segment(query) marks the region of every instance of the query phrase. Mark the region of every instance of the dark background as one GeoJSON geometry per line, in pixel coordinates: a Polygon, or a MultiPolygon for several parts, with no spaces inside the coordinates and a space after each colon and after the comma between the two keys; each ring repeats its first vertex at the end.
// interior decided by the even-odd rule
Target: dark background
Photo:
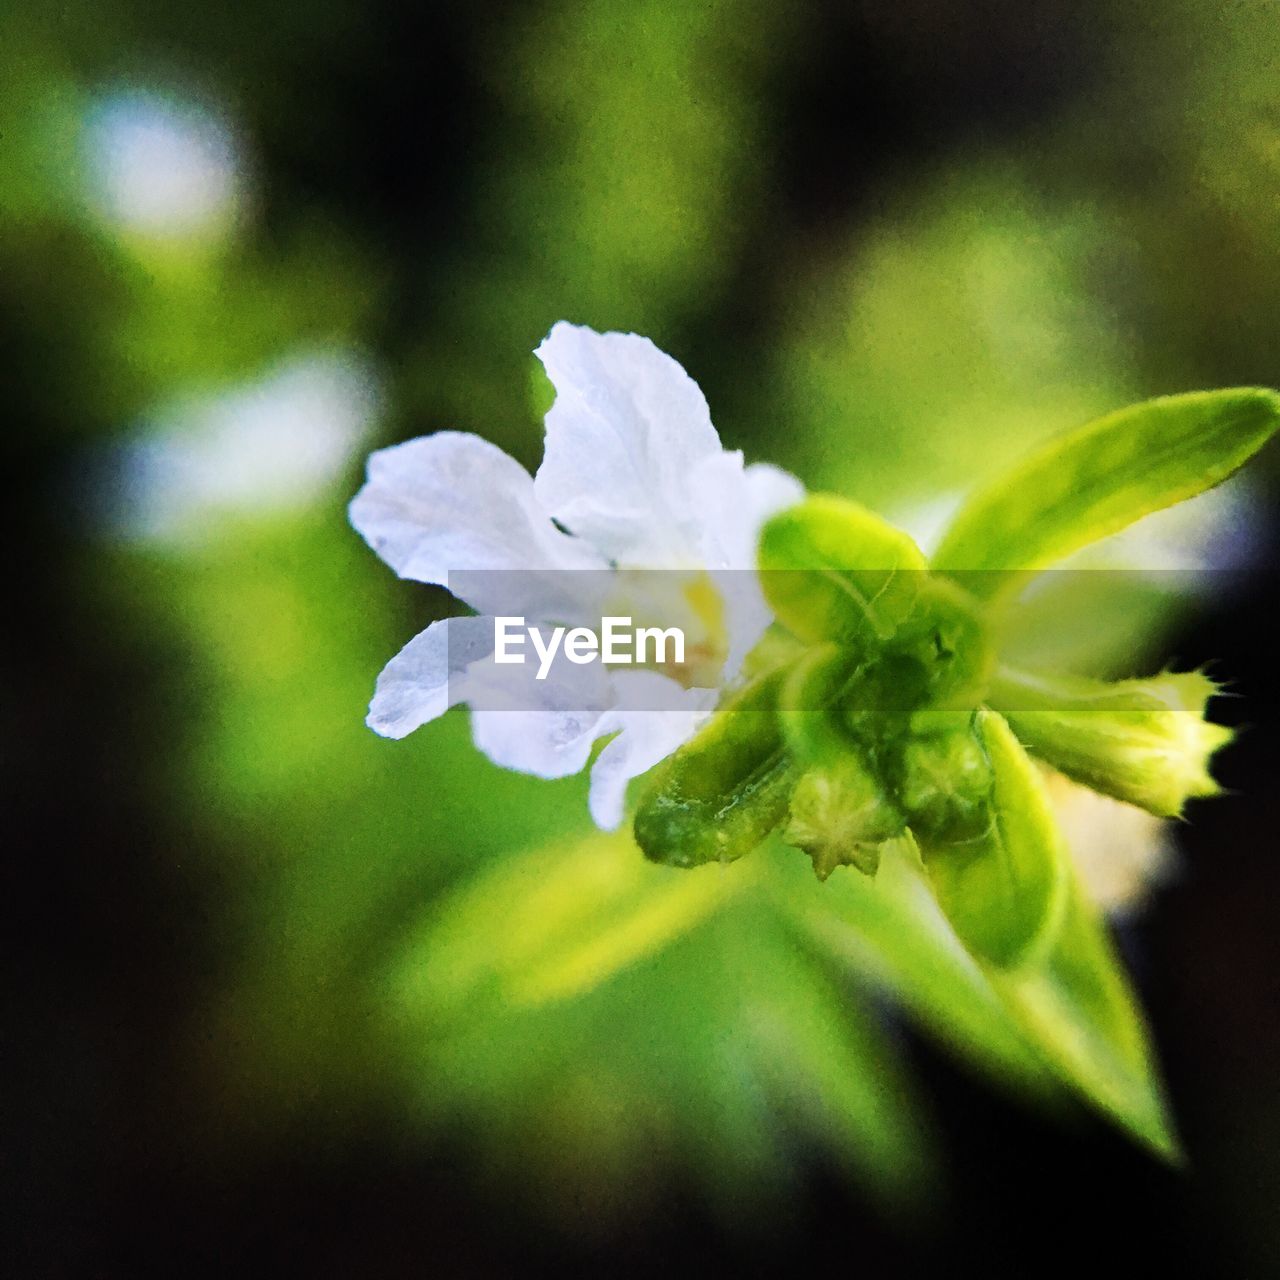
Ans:
{"type": "MultiPolygon", "coordinates": [[[[822,316],[828,282],[965,200],[999,224],[1014,205],[1040,219],[1009,233],[1064,269],[1108,326],[1076,317],[1082,343],[1050,336],[1075,381],[1028,433],[1070,423],[1079,404],[1201,385],[1278,382],[1280,124],[1274,12],[1266,6],[962,3],[760,6],[501,4],[483,8],[327,1],[194,8],[166,3],[13,8],[5,17],[3,151],[13,161],[0,255],[0,385],[4,390],[9,565],[4,746],[8,822],[5,1209],[17,1275],[129,1275],[259,1267],[321,1274],[499,1274],[555,1268],[640,1272],[681,1262],[763,1272],[823,1264],[865,1272],[1022,1272],[1052,1265],[1263,1277],[1280,1268],[1280,879],[1274,844],[1278,706],[1273,458],[1256,476],[1255,573],[1245,589],[1186,613],[1167,647],[1185,664],[1214,659],[1240,695],[1220,715],[1250,728],[1220,761],[1232,798],[1198,806],[1180,833],[1183,870],[1123,932],[1122,943],[1147,1007],[1188,1153],[1187,1170],[1164,1169],[1099,1122],[1042,1119],[908,1031],[907,1051],[939,1129],[948,1179],[924,1220],[895,1225],[812,1151],[795,1151],[796,1185],[745,1225],[710,1210],[697,1177],[675,1169],[636,1214],[547,1216],[483,1172],[463,1116],[421,1142],[390,1107],[344,1098],[303,1042],[269,1091],[245,1068],[208,1071],[231,1035],[235,1062],[253,1058],[255,1026],[204,1015],[251,973],[235,922],[268,880],[240,846],[290,826],[292,808],[346,775],[296,772],[296,797],[224,801],[190,747],[233,708],[225,680],[207,670],[185,576],[209,571],[103,532],[89,494],[112,485],[109,459],[184,379],[203,385],[261,366],[292,334],[354,341],[382,371],[381,439],[463,424],[536,461],[536,438],[501,416],[528,350],[559,316],[649,332],[696,373],[730,442],[793,467],[815,486],[851,487],[836,428],[842,396],[800,378],[840,345],[797,320],[792,365],[774,360],[796,313],[822,316]],[[42,102],[72,108],[97,86],[155,80],[216,98],[251,142],[256,195],[237,248],[209,284],[234,318],[240,288],[271,318],[179,358],[150,359],[127,341],[166,267],[117,249],[66,193],[70,161],[38,139],[42,102]],[[573,221],[571,193],[605,163],[574,151],[598,112],[676,172],[668,219],[659,182],[618,185],[573,221]],[[679,65],[684,108],[644,59],[690,40],[707,50],[679,65]],[[663,130],[664,111],[707,111],[709,144],[663,130]],[[630,59],[613,23],[663,28],[630,59]]],[[[868,435],[902,424],[859,496],[912,498],[904,471],[940,486],[946,459],[913,462],[949,369],[929,347],[902,357],[917,381],[894,399],[861,337],[847,358],[868,435]]],[[[946,236],[895,289],[902,308],[928,311],[964,272],[970,240],[946,236]]],[[[408,636],[411,604],[362,559],[347,580],[379,590],[385,637],[408,636]]],[[[355,456],[306,520],[345,549],[340,509],[360,470],[355,456]]],[[[1026,409],[1014,376],[967,395],[1026,409]]],[[[235,524],[244,564],[259,565],[277,552],[235,524]]],[[[314,574],[331,544],[307,531],[295,556],[314,574]]],[[[390,648],[380,634],[360,650],[366,682],[390,648]]],[[[976,411],[971,453],[998,449],[976,411]]]]}

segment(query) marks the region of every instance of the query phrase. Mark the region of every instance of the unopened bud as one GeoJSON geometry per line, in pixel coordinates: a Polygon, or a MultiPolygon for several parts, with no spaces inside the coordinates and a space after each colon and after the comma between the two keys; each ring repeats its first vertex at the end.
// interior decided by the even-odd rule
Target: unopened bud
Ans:
{"type": "Polygon", "coordinates": [[[1179,816],[1188,799],[1216,794],[1221,790],[1208,770],[1212,755],[1232,738],[1232,730],[1204,719],[1206,703],[1219,690],[1202,672],[1164,673],[1153,678],[1107,682],[1072,676],[1043,676],[1002,670],[993,683],[990,701],[1002,713],[1027,749],[1073,780],[1162,817],[1179,816]]]}
{"type": "Polygon", "coordinates": [[[867,874],[874,875],[879,863],[879,844],[903,833],[906,824],[902,814],[886,795],[876,779],[853,754],[829,764],[811,769],[800,778],[791,797],[788,823],[782,837],[811,856],[817,877],[824,881],[837,866],[850,865],[867,874]]]}
{"type": "MultiPolygon", "coordinates": [[[[915,828],[927,835],[957,841],[979,835],[989,824],[988,802],[993,786],[992,768],[971,724],[972,717],[950,714],[945,717],[935,716],[928,719],[928,734],[910,740],[903,748],[899,797],[915,828]]],[[[912,726],[919,730],[923,717],[917,717],[912,726]]]]}

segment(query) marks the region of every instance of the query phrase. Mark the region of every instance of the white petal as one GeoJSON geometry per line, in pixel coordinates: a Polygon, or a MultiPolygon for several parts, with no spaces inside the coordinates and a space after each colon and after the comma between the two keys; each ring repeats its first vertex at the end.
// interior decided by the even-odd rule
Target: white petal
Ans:
{"type": "Polygon", "coordinates": [[[545,681],[536,680],[537,662],[501,666],[484,659],[467,670],[466,696],[472,707],[472,729],[475,745],[497,765],[544,778],[559,778],[579,772],[585,765],[595,741],[605,731],[599,724],[614,701],[614,691],[604,668],[598,663],[581,666],[557,663],[545,681]]]}
{"type": "Polygon", "coordinates": [[[720,451],[698,462],[689,475],[690,487],[697,496],[699,527],[696,533],[697,564],[709,570],[754,568],[754,546],[748,551],[748,531],[757,527],[747,506],[747,484],[741,451],[720,451]]]}
{"type": "Polygon", "coordinates": [[[724,569],[714,568],[712,575],[722,596],[729,645],[722,679],[731,680],[739,673],[742,663],[774,618],[764,598],[756,566],[760,529],[768,518],[803,499],[805,489],[794,476],[769,464],[754,464],[734,475],[724,468],[703,468],[709,473],[708,506],[712,509],[712,494],[718,494],[720,554],[712,563],[725,565],[724,569]]]}
{"type": "Polygon", "coordinates": [[[751,524],[748,538],[750,562],[754,564],[756,544],[761,526],[775,514],[800,502],[806,496],[802,482],[783,469],[768,463],[754,463],[745,469],[747,503],[751,524]]]}
{"type": "Polygon", "coordinates": [[[536,352],[556,390],[556,399],[546,418],[546,453],[535,479],[535,489],[542,506],[572,532],[588,540],[614,561],[636,567],[655,568],[696,562],[696,546],[704,523],[700,496],[691,478],[699,463],[720,453],[720,442],[701,391],[678,363],[640,335],[598,332],[560,322],[536,352]]]}
{"type": "Polygon", "coordinates": [[[695,475],[708,524],[704,564],[709,568],[756,569],[759,532],[765,522],[778,512],[800,501],[804,496],[804,487],[794,476],[770,464],[757,463],[744,468],[739,453],[725,453],[718,459],[702,464],[695,475]]]}
{"type": "Polygon", "coordinates": [[[546,779],[556,779],[580,772],[587,762],[594,742],[600,735],[597,727],[600,713],[510,710],[472,710],[472,738],[477,748],[498,766],[546,779]]]}
{"type": "Polygon", "coordinates": [[[1172,823],[1072,782],[1061,775],[1045,769],[1044,776],[1058,821],[1081,875],[1086,892],[1105,911],[1120,914],[1136,912],[1148,901],[1156,887],[1177,871],[1177,846],[1171,835],[1172,823]]]}
{"type": "Polygon", "coordinates": [[[451,574],[461,583],[454,593],[482,613],[538,613],[530,605],[549,589],[535,580],[540,571],[555,571],[548,576],[562,585],[568,580],[558,570],[603,569],[606,561],[581,542],[562,533],[535,501],[532,478],[514,459],[478,436],[454,432],[443,432],[375,452],[370,458],[367,482],[349,506],[351,522],[369,544],[401,577],[449,587],[451,574]]]}
{"type": "Polygon", "coordinates": [[[467,668],[493,650],[494,626],[492,617],[459,617],[434,622],[414,638],[388,663],[378,678],[366,723],[382,736],[398,739],[437,717],[465,696],[464,674],[467,668]]]}
{"type": "Polygon", "coordinates": [[[623,820],[627,785],[631,779],[645,773],[690,738],[710,713],[718,695],[714,689],[685,689],[673,681],[655,672],[637,671],[614,675],[619,705],[603,716],[596,732],[619,732],[603,749],[592,767],[588,806],[595,823],[604,830],[614,830],[623,820]]]}
{"type": "Polygon", "coordinates": [[[773,613],[764,596],[759,575],[755,571],[727,570],[712,575],[723,601],[725,626],[728,640],[727,651],[721,678],[722,682],[732,681],[740,672],[743,662],[774,620],[773,613]]]}

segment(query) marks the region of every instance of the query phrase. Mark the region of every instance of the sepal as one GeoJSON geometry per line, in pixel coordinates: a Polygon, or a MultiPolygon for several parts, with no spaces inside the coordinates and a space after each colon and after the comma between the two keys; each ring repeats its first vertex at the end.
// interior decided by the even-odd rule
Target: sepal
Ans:
{"type": "Polygon", "coordinates": [[[978,711],[973,722],[977,740],[991,767],[992,788],[986,827],[979,834],[963,840],[948,840],[942,835],[919,839],[925,864],[940,906],[963,943],[977,958],[1002,970],[1029,967],[1049,951],[1061,921],[1068,867],[1065,846],[1038,771],[1000,715],[984,708],[978,711]]]}
{"type": "Polygon", "coordinates": [[[857,504],[831,495],[815,495],[771,518],[762,529],[758,554],[763,592],[775,614],[797,637],[812,644],[836,640],[847,646],[874,649],[893,636],[913,606],[924,577],[926,559],[909,536],[857,504]]]}

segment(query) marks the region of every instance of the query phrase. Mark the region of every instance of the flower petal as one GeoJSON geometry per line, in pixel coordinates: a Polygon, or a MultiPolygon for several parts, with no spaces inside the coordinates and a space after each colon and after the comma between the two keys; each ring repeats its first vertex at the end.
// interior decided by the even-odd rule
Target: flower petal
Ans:
{"type": "Polygon", "coordinates": [[[708,513],[714,512],[720,543],[713,565],[725,564],[725,570],[713,568],[712,574],[723,601],[729,643],[722,679],[733,680],[747,655],[773,620],[773,614],[764,597],[757,569],[757,553],[760,530],[767,519],[804,498],[804,486],[792,475],[769,464],[752,464],[734,475],[725,466],[701,468],[707,475],[708,513]]]}
{"type": "Polygon", "coordinates": [[[693,472],[700,462],[720,453],[720,442],[701,391],[678,363],[647,339],[633,334],[604,333],[560,322],[536,351],[556,391],[556,399],[546,418],[546,453],[535,479],[535,491],[542,506],[572,532],[588,540],[610,558],[633,567],[656,568],[697,563],[696,548],[704,522],[693,472]]]}
{"type": "Polygon", "coordinates": [[[1079,869],[1087,893],[1102,910],[1120,915],[1141,911],[1159,885],[1176,875],[1178,852],[1169,821],[1075,783],[1060,774],[1045,770],[1048,792],[1069,847],[1079,869]]]}
{"type": "MultiPolygon", "coordinates": [[[[546,595],[546,585],[536,581],[540,572],[606,568],[606,561],[583,543],[559,530],[535,501],[532,478],[512,457],[478,436],[455,432],[442,432],[375,452],[369,460],[368,480],[349,506],[351,522],[369,544],[401,577],[447,586],[453,573],[465,583],[455,594],[482,613],[538,613],[535,609],[521,607],[546,595]]],[[[553,573],[563,587],[567,578],[553,573]]]]}
{"type": "Polygon", "coordinates": [[[746,508],[750,516],[748,543],[748,563],[754,564],[757,544],[761,527],[772,516],[800,502],[805,496],[804,486],[798,478],[770,463],[755,463],[746,467],[744,475],[746,486],[746,508]]]}
{"type": "Polygon", "coordinates": [[[616,830],[623,818],[627,785],[631,779],[645,773],[691,737],[713,708],[717,697],[717,690],[686,688],[655,672],[638,671],[614,674],[619,705],[603,716],[596,733],[619,732],[602,750],[591,770],[589,806],[593,820],[604,830],[616,830]]]}
{"type": "Polygon", "coordinates": [[[472,707],[472,732],[475,745],[497,765],[548,779],[576,774],[585,766],[595,740],[609,730],[600,728],[602,718],[616,699],[605,669],[600,664],[578,665],[555,663],[545,680],[536,680],[537,663],[498,665],[487,659],[472,666],[466,674],[466,696],[472,707]]]}
{"type": "Polygon", "coordinates": [[[489,617],[461,617],[435,621],[406,645],[386,666],[379,676],[365,723],[383,737],[398,739],[439,716],[465,696],[463,675],[469,665],[482,659],[493,650],[494,622],[489,617]]]}

